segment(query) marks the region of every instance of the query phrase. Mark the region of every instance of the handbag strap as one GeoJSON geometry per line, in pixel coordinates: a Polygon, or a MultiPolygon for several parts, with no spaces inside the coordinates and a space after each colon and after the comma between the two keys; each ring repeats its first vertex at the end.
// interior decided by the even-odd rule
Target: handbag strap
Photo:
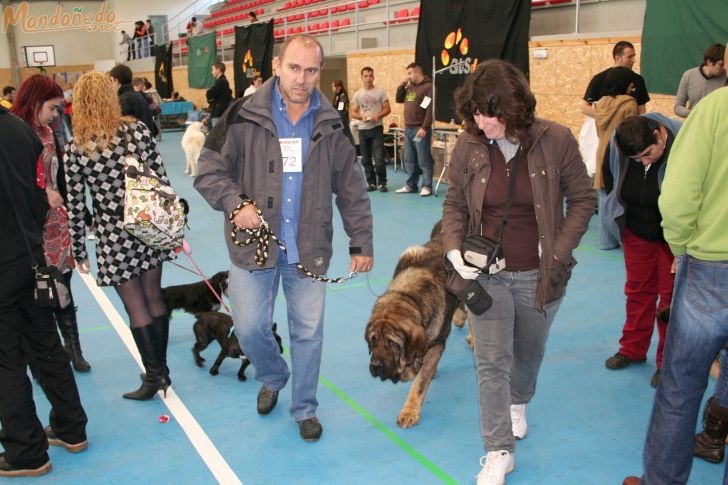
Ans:
{"type": "MultiPolygon", "coordinates": [[[[15,203],[11,203],[16,220],[19,230],[23,237],[31,262],[33,270],[36,270],[38,266],[37,262],[33,255],[29,242],[27,234],[25,227],[22,223],[22,221],[17,209],[17,205],[15,203]]],[[[12,191],[7,180],[10,177],[0,177],[2,181],[5,191],[11,196],[13,200],[19,200],[12,196],[12,191]]]]}

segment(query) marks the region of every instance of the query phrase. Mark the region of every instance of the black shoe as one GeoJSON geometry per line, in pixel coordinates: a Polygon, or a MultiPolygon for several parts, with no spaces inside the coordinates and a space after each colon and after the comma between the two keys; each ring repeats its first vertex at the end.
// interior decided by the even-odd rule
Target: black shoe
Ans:
{"type": "Polygon", "coordinates": [[[261,415],[267,415],[273,410],[277,403],[278,395],[279,391],[272,391],[263,386],[262,385],[257,398],[257,412],[261,415]]]}
{"type": "Polygon", "coordinates": [[[84,450],[88,447],[88,439],[75,444],[72,444],[64,441],[57,437],[57,436],[50,425],[47,425],[44,429],[49,445],[54,446],[62,446],[68,451],[72,453],[76,453],[80,452],[84,450]]]}
{"type": "Polygon", "coordinates": [[[638,359],[632,359],[618,352],[613,356],[607,359],[605,363],[606,367],[612,370],[619,370],[627,367],[632,364],[637,363],[644,363],[646,360],[646,358],[638,359]]]}
{"type": "Polygon", "coordinates": [[[32,468],[24,468],[15,466],[6,461],[5,457],[5,453],[0,453],[0,477],[20,477],[24,476],[29,477],[35,477],[43,475],[51,471],[52,467],[50,461],[47,461],[38,467],[32,468]]]}
{"type": "Polygon", "coordinates": [[[383,193],[389,192],[388,191],[386,184],[381,184],[378,186],[378,190],[383,193]]]}
{"type": "Polygon", "coordinates": [[[651,387],[656,388],[658,386],[660,378],[660,369],[657,369],[653,375],[650,382],[651,387]]]}
{"type": "Polygon", "coordinates": [[[300,434],[303,439],[310,442],[317,441],[321,437],[323,430],[322,425],[316,417],[312,417],[298,422],[299,426],[300,434]]]}
{"type": "Polygon", "coordinates": [[[368,192],[375,191],[377,189],[376,185],[372,184],[368,184],[367,189],[368,192]]]}
{"type": "Polygon", "coordinates": [[[162,350],[160,347],[158,334],[151,323],[142,327],[132,327],[131,331],[140,354],[146,371],[140,388],[131,392],[126,393],[122,396],[127,399],[140,400],[150,400],[159,390],[163,390],[165,396],[170,383],[162,358],[162,350]]]}

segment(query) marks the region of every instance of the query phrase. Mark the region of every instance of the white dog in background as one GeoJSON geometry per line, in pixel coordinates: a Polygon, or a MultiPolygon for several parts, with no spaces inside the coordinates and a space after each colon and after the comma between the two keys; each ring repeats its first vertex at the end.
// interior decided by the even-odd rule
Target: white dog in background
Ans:
{"type": "Polygon", "coordinates": [[[187,128],[181,140],[181,145],[184,151],[186,158],[186,168],[185,173],[195,176],[197,175],[197,161],[205,141],[205,136],[204,127],[202,122],[192,122],[187,128]]]}

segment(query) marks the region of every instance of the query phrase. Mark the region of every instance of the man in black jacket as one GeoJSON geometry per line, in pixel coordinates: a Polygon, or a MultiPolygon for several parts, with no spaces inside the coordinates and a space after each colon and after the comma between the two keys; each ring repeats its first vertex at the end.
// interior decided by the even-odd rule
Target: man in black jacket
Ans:
{"type": "Polygon", "coordinates": [[[128,66],[120,64],[111,69],[109,75],[118,90],[119,101],[121,106],[122,115],[127,116],[132,116],[146,125],[153,137],[157,137],[158,131],[153,119],[153,114],[145,98],[133,89],[132,82],[133,75],[131,70],[128,66]]]}
{"type": "Polygon", "coordinates": [[[4,450],[0,455],[0,477],[37,476],[50,472],[51,466],[47,452],[49,444],[63,446],[70,451],[77,452],[87,448],[86,426],[87,418],[82,407],[75,380],[67,355],[62,346],[51,311],[35,306],[33,300],[34,280],[30,252],[36,262],[43,265],[42,231],[48,205],[45,191],[36,185],[36,162],[44,147],[30,126],[0,107],[0,221],[0,302],[0,420],[0,444],[4,450]],[[34,359],[41,387],[52,406],[49,425],[44,429],[35,412],[32,386],[27,374],[27,360],[34,359]]]}
{"type": "Polygon", "coordinates": [[[215,85],[206,91],[206,98],[209,105],[210,115],[210,129],[214,126],[222,116],[228,106],[232,100],[232,92],[230,89],[229,83],[224,74],[227,66],[223,63],[219,62],[212,65],[212,73],[216,80],[215,85]]]}

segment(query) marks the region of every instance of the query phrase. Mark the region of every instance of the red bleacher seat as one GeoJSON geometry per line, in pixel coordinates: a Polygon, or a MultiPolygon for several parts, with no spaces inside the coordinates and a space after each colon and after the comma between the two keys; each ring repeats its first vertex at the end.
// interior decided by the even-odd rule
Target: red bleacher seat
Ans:
{"type": "Polygon", "coordinates": [[[409,15],[411,16],[409,17],[413,17],[413,20],[417,20],[419,16],[420,12],[420,7],[418,6],[412,9],[409,15]]]}
{"type": "Polygon", "coordinates": [[[368,5],[370,6],[379,4],[381,0],[368,0],[368,5]]]}
{"type": "Polygon", "coordinates": [[[404,22],[408,20],[407,18],[409,15],[409,10],[406,8],[404,8],[395,13],[395,19],[398,19],[394,22],[399,23],[400,23],[404,22]]]}
{"type": "Polygon", "coordinates": [[[350,18],[344,18],[341,22],[340,24],[342,27],[349,26],[350,26],[351,22],[350,18]]]}
{"type": "Polygon", "coordinates": [[[337,19],[335,20],[333,20],[331,24],[331,30],[334,32],[338,31],[338,29],[340,25],[340,21],[337,19]]]}
{"type": "Polygon", "coordinates": [[[359,10],[360,9],[367,8],[368,6],[369,5],[367,0],[363,0],[358,3],[359,10]]]}
{"type": "Polygon", "coordinates": [[[295,33],[303,33],[303,27],[301,26],[299,26],[294,29],[295,33]]]}

